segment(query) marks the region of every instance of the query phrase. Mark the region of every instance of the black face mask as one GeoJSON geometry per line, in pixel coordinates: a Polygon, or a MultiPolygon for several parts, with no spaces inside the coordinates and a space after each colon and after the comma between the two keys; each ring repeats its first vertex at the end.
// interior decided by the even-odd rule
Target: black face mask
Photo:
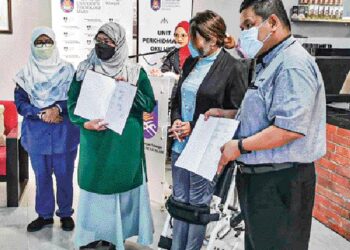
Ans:
{"type": "Polygon", "coordinates": [[[108,45],[107,44],[97,43],[95,46],[95,48],[96,54],[98,58],[104,61],[108,60],[113,57],[113,56],[115,53],[115,48],[108,45]]]}

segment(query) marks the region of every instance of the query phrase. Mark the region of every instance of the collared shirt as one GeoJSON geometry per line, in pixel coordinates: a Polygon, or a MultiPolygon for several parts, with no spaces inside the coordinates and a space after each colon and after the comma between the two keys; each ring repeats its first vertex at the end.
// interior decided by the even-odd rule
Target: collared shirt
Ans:
{"type": "Polygon", "coordinates": [[[326,104],[324,84],[321,74],[315,61],[295,39],[294,37],[290,37],[267,54],[257,66],[255,86],[249,88],[245,96],[240,109],[236,117],[241,123],[237,133],[237,138],[243,138],[251,136],[273,125],[286,130],[296,132],[304,135],[304,137],[296,140],[284,146],[269,150],[255,151],[249,154],[242,155],[238,160],[246,164],[282,163],[291,162],[307,163],[315,161],[324,155],[326,151],[326,104]]]}
{"type": "MultiPolygon", "coordinates": [[[[205,77],[208,73],[210,69],[217,57],[221,51],[219,48],[216,52],[211,55],[206,57],[199,60],[195,66],[192,71],[185,80],[182,85],[181,90],[181,101],[182,99],[181,108],[182,120],[185,122],[192,122],[196,106],[196,102],[197,92],[205,77]]],[[[180,141],[175,140],[173,145],[172,150],[177,153],[181,153],[188,141],[188,137],[182,142],[178,142],[180,141]]]]}

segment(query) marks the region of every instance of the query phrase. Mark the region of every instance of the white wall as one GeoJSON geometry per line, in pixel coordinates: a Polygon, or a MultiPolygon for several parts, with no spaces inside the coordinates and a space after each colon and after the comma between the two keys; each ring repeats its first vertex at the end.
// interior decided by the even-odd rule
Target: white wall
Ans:
{"type": "Polygon", "coordinates": [[[3,100],[7,99],[9,100],[13,100],[13,94],[14,84],[12,80],[13,77],[16,73],[26,62],[29,54],[31,31],[37,26],[51,26],[51,7],[50,0],[13,0],[12,3],[13,34],[0,34],[0,99],[3,100]]]}
{"type": "Polygon", "coordinates": [[[193,7],[193,14],[194,16],[197,12],[202,11],[209,9],[214,11],[218,14],[222,16],[225,21],[227,28],[227,32],[235,37],[236,37],[240,34],[239,23],[240,17],[239,12],[239,8],[242,1],[240,0],[194,0],[193,7]]]}
{"type": "MultiPolygon", "coordinates": [[[[26,63],[29,52],[29,44],[31,32],[34,27],[44,25],[51,26],[51,7],[50,0],[14,0],[12,3],[13,27],[13,34],[10,35],[0,34],[0,99],[13,99],[13,90],[14,86],[12,80],[17,71],[26,63]]],[[[345,47],[350,48],[350,27],[342,24],[324,24],[292,23],[293,33],[312,37],[311,42],[326,43],[333,43],[338,47],[345,47]]],[[[209,9],[213,10],[222,16],[227,24],[228,32],[237,38],[240,32],[239,25],[239,7],[242,0],[194,0],[193,7],[193,13],[209,9]]],[[[283,0],[288,13],[292,6],[297,4],[298,0],[283,0]]]]}

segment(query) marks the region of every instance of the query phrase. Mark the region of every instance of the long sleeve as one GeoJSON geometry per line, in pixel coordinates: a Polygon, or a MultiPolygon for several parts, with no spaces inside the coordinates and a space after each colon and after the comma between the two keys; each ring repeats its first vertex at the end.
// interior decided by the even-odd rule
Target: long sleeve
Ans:
{"type": "Polygon", "coordinates": [[[68,114],[67,103],[67,101],[58,101],[53,105],[58,106],[59,106],[61,113],[62,114],[68,114]]]}
{"type": "Polygon", "coordinates": [[[30,103],[30,100],[28,94],[18,85],[16,85],[16,88],[14,92],[15,102],[17,109],[18,113],[24,117],[25,118],[27,118],[37,120],[39,119],[38,114],[39,114],[41,110],[30,103]]]}
{"type": "Polygon", "coordinates": [[[72,123],[81,127],[83,127],[84,123],[88,120],[74,114],[74,113],[79,95],[80,93],[81,86],[81,82],[77,81],[76,82],[75,76],[70,86],[68,93],[67,108],[69,116],[69,117],[72,123]]]}
{"type": "Polygon", "coordinates": [[[141,69],[138,83],[138,87],[134,101],[131,112],[148,112],[148,113],[152,112],[156,103],[154,96],[153,90],[150,82],[145,71],[141,69]]]}

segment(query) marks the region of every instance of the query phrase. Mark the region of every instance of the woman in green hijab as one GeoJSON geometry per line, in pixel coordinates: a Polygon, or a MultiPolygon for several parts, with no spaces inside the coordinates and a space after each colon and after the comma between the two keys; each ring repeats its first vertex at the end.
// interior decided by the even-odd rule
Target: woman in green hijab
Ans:
{"type": "Polygon", "coordinates": [[[139,65],[128,61],[128,49],[125,36],[125,30],[117,23],[107,23],[100,28],[95,38],[96,45],[86,60],[80,64],[68,94],[69,96],[68,102],[69,114],[72,122],[80,127],[81,140],[80,149],[80,157],[78,171],[78,182],[80,189],[80,195],[77,216],[76,246],[81,249],[94,247],[98,244],[107,243],[112,243],[110,249],[124,250],[124,240],[132,236],[139,235],[138,242],[143,245],[151,245],[153,238],[153,225],[148,190],[146,180],[146,170],[144,150],[143,127],[143,112],[152,112],[155,102],[153,91],[146,73],[139,65]],[[81,87],[87,70],[91,70],[118,79],[122,79],[138,86],[137,93],[122,135],[120,135],[105,127],[103,122],[96,120],[89,121],[74,114],[81,87]]]}

